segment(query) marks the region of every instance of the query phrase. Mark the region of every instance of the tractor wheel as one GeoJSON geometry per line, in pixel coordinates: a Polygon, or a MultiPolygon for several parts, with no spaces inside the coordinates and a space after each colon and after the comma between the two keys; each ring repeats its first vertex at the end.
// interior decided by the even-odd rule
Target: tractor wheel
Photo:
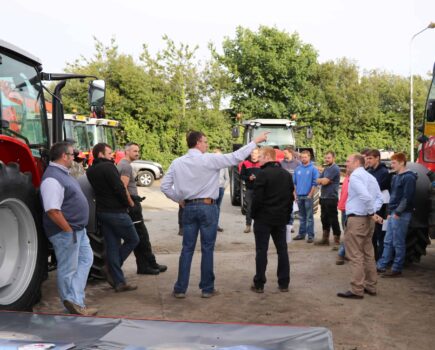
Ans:
{"type": "Polygon", "coordinates": [[[38,302],[41,296],[41,284],[47,275],[47,240],[42,230],[41,223],[41,215],[42,211],[37,193],[33,185],[30,173],[20,173],[18,164],[14,163],[5,164],[0,161],[0,289],[0,309],[9,310],[18,310],[31,311],[34,304],[38,302]]]}
{"type": "Polygon", "coordinates": [[[407,232],[406,245],[406,252],[405,263],[410,264],[415,263],[419,263],[422,256],[426,255],[426,247],[431,244],[428,233],[428,230],[423,228],[410,227],[407,232]]]}
{"type": "Polygon", "coordinates": [[[241,212],[244,216],[245,215],[247,214],[247,210],[246,193],[246,186],[245,182],[242,181],[240,187],[241,208],[241,212]]]}
{"type": "Polygon", "coordinates": [[[233,206],[237,206],[241,205],[240,190],[240,177],[237,166],[235,166],[230,169],[230,191],[231,203],[233,206]]]}
{"type": "Polygon", "coordinates": [[[153,173],[147,170],[142,170],[144,171],[139,171],[137,175],[137,185],[143,187],[149,187],[153,184],[154,180],[154,176],[153,173]]]}

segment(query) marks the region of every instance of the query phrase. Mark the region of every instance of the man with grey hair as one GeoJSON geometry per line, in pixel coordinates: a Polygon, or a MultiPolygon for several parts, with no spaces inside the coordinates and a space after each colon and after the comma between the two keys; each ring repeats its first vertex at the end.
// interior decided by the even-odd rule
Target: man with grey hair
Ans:
{"type": "Polygon", "coordinates": [[[93,253],[86,231],[89,215],[89,208],[87,200],[83,193],[77,180],[70,175],[69,171],[74,161],[74,154],[72,144],[67,142],[54,143],[50,150],[50,162],[43,176],[40,189],[44,211],[43,218],[44,230],[54,249],[57,261],[57,284],[61,300],[66,309],[72,314],[89,316],[97,314],[97,309],[85,307],[85,289],[89,272],[93,262],[93,253]]]}
{"type": "Polygon", "coordinates": [[[352,275],[351,282],[351,291],[337,293],[338,297],[353,299],[362,299],[365,293],[372,296],[376,295],[377,274],[372,241],[375,221],[380,219],[375,213],[382,207],[383,199],[378,183],[375,178],[364,169],[365,163],[364,157],[360,154],[353,154],[348,157],[346,164],[347,170],[350,175],[348,191],[348,198],[346,202],[346,208],[347,222],[345,230],[344,240],[346,255],[350,261],[351,271],[352,275]]]}
{"type": "Polygon", "coordinates": [[[156,275],[167,270],[167,266],[158,264],[153,253],[148,231],[145,225],[142,213],[142,208],[141,203],[143,199],[139,196],[134,174],[132,169],[131,162],[139,158],[139,144],[132,142],[128,142],[125,147],[125,157],[118,163],[117,167],[121,177],[121,180],[124,184],[129,202],[132,204],[128,211],[129,215],[133,222],[137,233],[139,237],[139,243],[134,250],[134,254],[136,258],[137,272],[139,274],[145,274],[156,275]]]}

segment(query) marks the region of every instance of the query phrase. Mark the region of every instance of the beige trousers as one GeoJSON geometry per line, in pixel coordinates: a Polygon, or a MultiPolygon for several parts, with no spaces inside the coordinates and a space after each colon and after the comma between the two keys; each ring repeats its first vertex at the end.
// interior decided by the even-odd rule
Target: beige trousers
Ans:
{"type": "Polygon", "coordinates": [[[350,261],[351,271],[351,290],[354,294],[362,296],[364,293],[364,288],[371,292],[376,292],[377,275],[376,266],[374,255],[374,248],[372,242],[372,238],[374,230],[374,222],[371,217],[348,217],[345,231],[344,240],[346,255],[350,261]]]}

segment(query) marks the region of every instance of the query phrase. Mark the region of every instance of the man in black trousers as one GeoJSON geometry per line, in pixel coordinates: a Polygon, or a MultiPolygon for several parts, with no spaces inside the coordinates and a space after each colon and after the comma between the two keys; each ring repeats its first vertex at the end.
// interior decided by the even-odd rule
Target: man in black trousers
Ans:
{"type": "Polygon", "coordinates": [[[254,220],[254,231],[256,247],[256,271],[251,288],[251,290],[257,293],[263,293],[266,280],[267,253],[268,249],[270,236],[272,236],[278,255],[278,267],[277,271],[278,283],[278,287],[281,292],[288,292],[288,288],[290,280],[290,266],[287,247],[286,236],[286,226],[290,219],[292,211],[294,197],[293,193],[294,187],[291,174],[282,168],[280,164],[276,161],[276,154],[274,149],[270,147],[265,147],[260,149],[259,161],[261,165],[261,169],[256,178],[256,182],[254,186],[253,198],[251,210],[252,216],[254,220]]]}

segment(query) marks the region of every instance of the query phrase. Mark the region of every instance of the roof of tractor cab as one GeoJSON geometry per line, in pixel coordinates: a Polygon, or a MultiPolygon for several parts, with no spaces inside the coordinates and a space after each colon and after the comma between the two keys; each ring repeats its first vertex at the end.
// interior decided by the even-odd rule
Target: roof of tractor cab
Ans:
{"type": "Polygon", "coordinates": [[[243,121],[243,125],[248,125],[252,123],[258,124],[256,123],[258,123],[262,125],[286,125],[292,122],[292,120],[288,119],[251,119],[253,120],[249,120],[243,121]]]}
{"type": "Polygon", "coordinates": [[[12,44],[0,39],[0,48],[4,48],[5,49],[14,56],[19,56],[17,57],[27,61],[29,60],[38,65],[42,64],[40,59],[24,50],[12,44]]]}

